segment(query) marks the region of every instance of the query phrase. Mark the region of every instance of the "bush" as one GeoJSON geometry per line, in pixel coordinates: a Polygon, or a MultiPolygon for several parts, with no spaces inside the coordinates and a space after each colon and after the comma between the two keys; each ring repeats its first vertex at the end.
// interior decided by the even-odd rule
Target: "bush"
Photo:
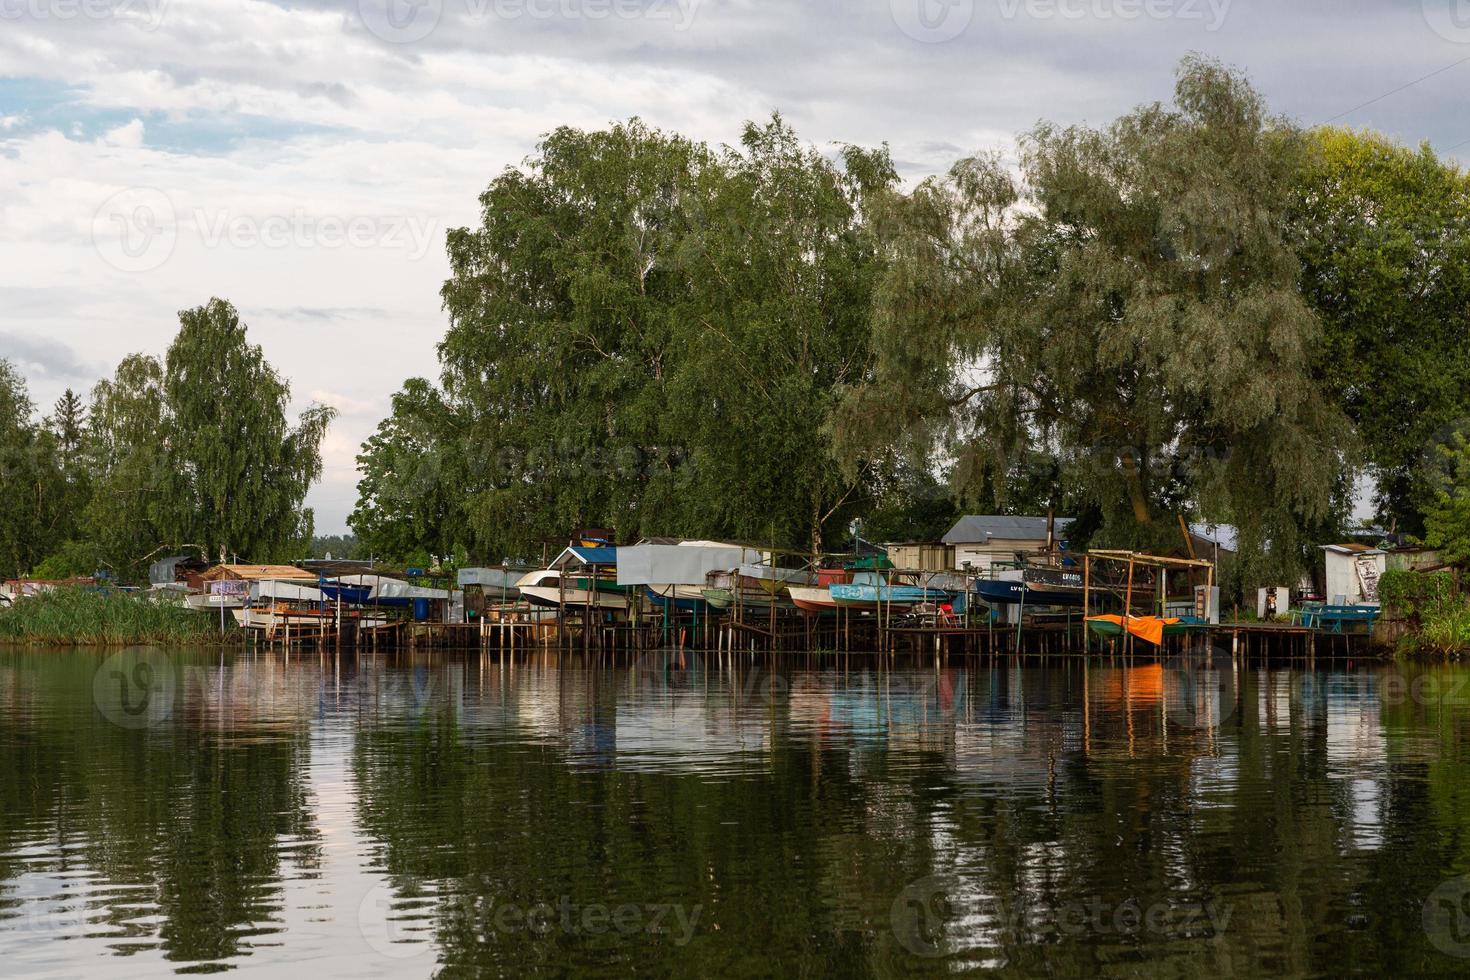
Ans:
{"type": "Polygon", "coordinates": [[[1431,572],[1420,572],[1404,570],[1388,570],[1379,578],[1378,589],[1379,599],[1386,614],[1391,618],[1417,621],[1463,605],[1462,598],[1457,592],[1453,575],[1447,571],[1431,572]]]}
{"type": "Polygon", "coordinates": [[[52,645],[79,645],[176,644],[218,641],[218,620],[207,614],[188,609],[169,597],[101,590],[89,587],[55,588],[34,597],[16,599],[13,605],[0,609],[0,641],[52,645]]]}

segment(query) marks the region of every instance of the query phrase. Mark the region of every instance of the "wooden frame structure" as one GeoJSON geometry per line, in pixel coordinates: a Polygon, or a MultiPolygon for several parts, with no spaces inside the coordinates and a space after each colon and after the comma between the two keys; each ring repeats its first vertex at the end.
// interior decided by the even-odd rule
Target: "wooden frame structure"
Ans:
{"type": "Polygon", "coordinates": [[[1124,594],[1124,619],[1131,618],[1136,572],[1139,566],[1154,569],[1154,590],[1158,598],[1159,608],[1153,612],[1162,617],[1167,603],[1167,573],[1170,568],[1187,569],[1203,569],[1207,572],[1205,586],[1208,591],[1214,586],[1214,562],[1196,558],[1186,559],[1152,555],[1124,550],[1090,550],[1084,554],[1083,572],[1084,582],[1084,600],[1083,617],[1085,622],[1091,613],[1091,596],[1093,589],[1092,564],[1094,560],[1127,565],[1127,576],[1124,594]]]}

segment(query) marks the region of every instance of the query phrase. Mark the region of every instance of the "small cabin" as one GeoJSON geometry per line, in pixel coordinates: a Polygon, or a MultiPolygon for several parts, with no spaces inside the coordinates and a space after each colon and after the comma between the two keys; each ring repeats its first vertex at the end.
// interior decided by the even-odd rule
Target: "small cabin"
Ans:
{"type": "Polygon", "coordinates": [[[887,557],[895,569],[908,571],[941,572],[953,570],[955,551],[953,547],[942,542],[905,542],[886,545],[887,557]]]}

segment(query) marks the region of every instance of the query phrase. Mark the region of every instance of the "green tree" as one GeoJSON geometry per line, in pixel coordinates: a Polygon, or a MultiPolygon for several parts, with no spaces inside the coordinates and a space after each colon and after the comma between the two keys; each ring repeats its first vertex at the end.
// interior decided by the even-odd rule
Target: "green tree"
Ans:
{"type": "Polygon", "coordinates": [[[336,410],[313,403],[292,426],[286,415],[290,386],[265,360],[260,347],[247,342],[247,329],[232,304],[213,298],[206,305],[180,312],[180,331],[165,355],[162,384],[165,409],[164,427],[170,470],[166,525],[171,539],[201,544],[209,554],[237,554],[255,562],[288,558],[309,545],[313,524],[311,510],[302,506],[307,492],[321,472],[320,445],[336,410]]]}
{"type": "Polygon", "coordinates": [[[710,155],[703,148],[633,123],[597,133],[560,128],[547,137],[524,169],[508,169],[482,194],[480,228],[452,230],[447,238],[452,275],[442,291],[451,326],[440,347],[445,397],[462,412],[475,441],[466,491],[467,512],[478,534],[504,551],[530,550],[581,525],[608,524],[629,535],[677,503],[679,452],[665,441],[668,406],[666,378],[688,285],[674,258],[684,219],[680,211],[710,155]]]}
{"type": "Polygon", "coordinates": [[[894,185],[896,177],[887,151],[843,147],[839,166],[800,140],[779,116],[762,125],[746,124],[739,149],[727,148],[701,174],[694,224],[681,241],[680,264],[692,299],[682,317],[669,378],[671,438],[682,436],[690,465],[678,500],[686,505],[683,530],[798,546],[818,554],[830,528],[841,539],[853,510],[867,502],[872,466],[844,476],[833,449],[831,421],[845,387],[867,378],[869,313],[879,271],[878,248],[863,219],[863,202],[894,185]]]}
{"type": "Polygon", "coordinates": [[[111,378],[99,381],[92,391],[88,426],[82,454],[92,480],[90,497],[83,513],[84,544],[95,566],[109,568],[124,581],[137,580],[146,570],[147,559],[162,548],[183,546],[189,539],[175,537],[170,521],[169,487],[173,479],[164,422],[167,416],[163,386],[163,368],[158,359],[135,353],[124,358],[111,378]]]}
{"type": "Polygon", "coordinates": [[[404,562],[424,551],[440,555],[456,554],[469,531],[461,502],[467,479],[456,447],[463,443],[454,414],[439,391],[426,379],[412,378],[393,396],[391,414],[364,444],[359,459],[358,501],[347,521],[356,534],[359,553],[404,562]]]}
{"type": "MultiPolygon", "coordinates": [[[[843,150],[840,165],[805,147],[779,119],[746,128],[741,147],[718,151],[632,122],[594,133],[562,128],[547,136],[525,168],[502,173],[482,196],[482,224],[448,235],[452,275],[442,291],[452,324],[440,348],[446,431],[440,460],[458,460],[454,486],[479,549],[502,553],[527,552],[577,526],[612,525],[625,539],[642,534],[723,535],[816,548],[827,526],[845,524],[844,510],[861,499],[859,484],[834,464],[829,423],[842,386],[862,380],[867,367],[866,321],[878,252],[864,228],[862,201],[895,179],[886,151],[843,150]]],[[[365,449],[363,528],[391,487],[420,484],[416,466],[407,480],[378,463],[421,443],[420,423],[397,417],[397,409],[439,411],[406,389],[385,429],[365,449]]],[[[434,537],[443,513],[431,507],[430,519],[401,522],[398,530],[434,537]]]]}
{"type": "Polygon", "coordinates": [[[1343,501],[1350,428],[1311,376],[1320,323],[1297,291],[1299,265],[1284,225],[1306,146],[1301,132],[1270,115],[1245,78],[1212,62],[1190,57],[1180,67],[1173,106],[1144,105],[1104,129],[1041,124],[1022,138],[1020,182],[995,158],[969,159],[877,212],[891,262],[873,318],[878,377],[853,391],[840,423],[850,453],[896,443],[921,456],[938,448],[955,459],[960,488],[988,484],[1002,495],[1018,465],[1038,452],[1058,458],[1062,483],[1098,513],[1096,542],[1160,549],[1178,544],[1177,513],[1194,511],[1238,525],[1244,555],[1272,554],[1259,573],[1282,574],[1302,563],[1313,528],[1332,521],[1343,501]]]}
{"type": "Polygon", "coordinates": [[[1470,438],[1463,429],[1452,433],[1446,441],[1435,448],[1434,470],[1438,477],[1432,500],[1425,513],[1425,543],[1439,550],[1441,559],[1446,563],[1461,564],[1470,559],[1470,438]]]}
{"type": "Polygon", "coordinates": [[[85,429],[86,412],[81,399],[71,388],[67,388],[54,405],[52,414],[48,421],[48,426],[56,437],[59,449],[69,461],[81,447],[85,429]]]}
{"type": "Polygon", "coordinates": [[[1423,508],[1434,503],[1434,484],[1425,482],[1422,463],[1447,428],[1470,417],[1470,228],[1470,177],[1423,146],[1412,150],[1375,133],[1327,129],[1315,130],[1299,176],[1291,226],[1297,230],[1302,292],[1325,325],[1314,361],[1319,376],[1356,425],[1375,484],[1379,519],[1413,535],[1423,530],[1423,508]]]}
{"type": "Polygon", "coordinates": [[[0,484],[5,487],[4,503],[0,508],[0,575],[22,576],[61,543],[69,527],[71,499],[61,465],[59,449],[54,435],[34,420],[34,406],[22,377],[9,360],[0,359],[0,484]]]}

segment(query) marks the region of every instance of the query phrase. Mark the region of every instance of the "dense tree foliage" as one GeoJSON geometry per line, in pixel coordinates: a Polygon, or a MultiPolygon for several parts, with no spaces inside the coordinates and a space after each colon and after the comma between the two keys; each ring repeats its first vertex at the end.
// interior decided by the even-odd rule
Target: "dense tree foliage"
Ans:
{"type": "Polygon", "coordinates": [[[464,550],[461,542],[473,532],[465,517],[462,494],[467,482],[463,456],[456,450],[467,442],[441,392],[425,379],[409,379],[392,398],[392,411],[365,444],[358,458],[360,475],[358,503],[348,519],[357,536],[358,550],[366,554],[404,560],[421,555],[453,556],[464,550]]]}
{"type": "Polygon", "coordinates": [[[284,557],[305,548],[313,535],[312,512],[302,506],[307,491],[321,474],[320,445],[335,410],[317,404],[307,409],[293,427],[286,417],[290,387],[265,360],[260,346],[248,344],[245,328],[232,304],[213,298],[207,305],[180,312],[181,329],[166,354],[162,382],[165,445],[169,463],[166,501],[169,532],[174,539],[197,543],[210,555],[238,554],[258,561],[284,557]]]}
{"type": "Polygon", "coordinates": [[[68,494],[60,449],[55,436],[34,419],[34,406],[22,377],[9,361],[0,359],[0,485],[5,489],[0,508],[0,576],[22,575],[60,544],[69,529],[68,494]]]}
{"type": "Polygon", "coordinates": [[[1301,132],[1269,116],[1260,97],[1240,76],[1208,61],[1188,60],[1181,67],[1173,106],[1147,105],[1102,129],[1040,125],[1022,138],[1020,181],[993,158],[964,159],[945,177],[928,181],[879,212],[891,262],[873,320],[878,377],[853,391],[842,418],[843,443],[855,452],[898,441],[922,455],[938,448],[955,457],[961,485],[989,485],[1001,500],[1019,465],[1039,454],[1056,458],[1059,478],[1094,512],[1095,541],[1143,547],[1178,545],[1177,515],[1196,512],[1237,525],[1246,554],[1272,553],[1274,568],[1297,565],[1311,528],[1330,520],[1341,499],[1351,429],[1311,376],[1320,323],[1297,289],[1298,267],[1284,220],[1306,148],[1301,132]]]}
{"type": "Polygon", "coordinates": [[[34,410],[18,377],[8,364],[0,363],[0,439],[9,505],[0,521],[0,559],[9,573],[37,572],[51,578],[106,569],[123,581],[140,581],[149,561],[163,552],[191,551],[214,557],[231,553],[256,562],[299,557],[311,539],[312,514],[302,506],[307,489],[320,473],[320,443],[334,412],[314,405],[292,426],[285,417],[290,388],[246,339],[246,328],[228,302],[216,300],[180,314],[181,329],[163,360],[137,353],[124,358],[113,375],[94,386],[89,409],[69,390],[42,427],[28,421],[34,410]],[[24,495],[11,496],[11,486],[28,488],[24,495]]]}
{"type": "Polygon", "coordinates": [[[443,390],[413,381],[395,398],[393,414],[363,449],[361,501],[351,523],[365,541],[390,554],[418,545],[440,550],[460,541],[490,555],[537,551],[575,526],[606,525],[629,537],[644,533],[716,535],[815,549],[863,495],[859,480],[843,476],[832,453],[830,420],[843,385],[862,380],[867,364],[867,316],[878,255],[863,219],[863,201],[895,180],[886,152],[843,148],[836,163],[805,145],[779,119],[746,128],[740,148],[713,149],[630,122],[601,132],[555,131],[524,169],[505,171],[482,196],[482,225],[448,236],[453,275],[442,292],[452,325],[440,348],[443,390]]]}
{"type": "Polygon", "coordinates": [[[1424,508],[1434,505],[1435,486],[1424,479],[1424,463],[1455,425],[1465,419],[1470,388],[1470,177],[1439,159],[1426,146],[1413,151],[1375,134],[1326,129],[1312,133],[1312,152],[1305,157],[1290,225],[1298,239],[1304,298],[1320,316],[1325,328],[1314,360],[1319,376],[1358,428],[1375,483],[1378,515],[1387,525],[1415,535],[1421,531],[1424,508]]]}
{"type": "MultiPolygon", "coordinates": [[[[450,232],[439,377],[408,379],[360,455],[359,501],[350,518],[358,554],[421,562],[431,556],[496,560],[534,557],[578,526],[612,526],[623,539],[665,534],[734,539],[811,551],[846,543],[850,519],[863,518],[870,538],[937,538],[961,509],[1068,514],[1071,543],[1177,550],[1181,517],[1236,525],[1241,549],[1238,581],[1281,580],[1341,529],[1357,478],[1371,475],[1381,519],[1457,554],[1470,554],[1460,510],[1460,433],[1470,412],[1470,178],[1424,149],[1409,150],[1370,133],[1302,129],[1273,115],[1242,75],[1207,60],[1185,59],[1171,104],[1146,104],[1105,127],[1039,125],[1020,139],[1019,173],[986,156],[959,161],[947,174],[901,191],[887,151],[806,146],[779,117],[745,127],[739,145],[713,147],[631,121],[599,131],[556,129],[523,166],[500,173],[482,195],[479,224],[450,232]]],[[[100,563],[133,578],[157,551],[181,548],[267,560],[305,553],[313,527],[304,494],[320,472],[319,447],[332,413],[319,405],[288,421],[289,391],[226,302],[182,312],[180,333],[164,358],[128,357],[86,406],[69,390],[42,424],[13,369],[0,374],[0,451],[15,505],[0,520],[0,559],[7,567],[85,570],[100,563]]]]}

